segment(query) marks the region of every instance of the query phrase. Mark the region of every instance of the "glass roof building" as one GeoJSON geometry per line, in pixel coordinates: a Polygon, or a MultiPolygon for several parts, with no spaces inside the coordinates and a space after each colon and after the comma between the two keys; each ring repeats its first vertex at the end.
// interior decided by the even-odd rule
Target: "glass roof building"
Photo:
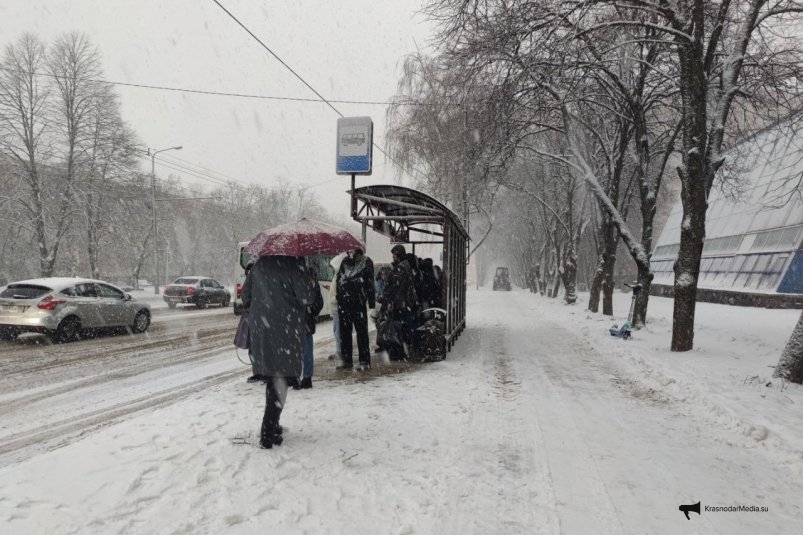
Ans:
{"type": "MultiPolygon", "coordinates": [[[[783,126],[765,130],[738,144],[728,156],[728,160],[710,193],[706,225],[706,238],[702,255],[698,287],[752,293],[803,294],[803,178],[803,138],[790,122],[783,126]]],[[[673,265],[679,250],[682,204],[678,199],[655,245],[651,260],[655,284],[672,286],[674,281],[673,265]]]]}

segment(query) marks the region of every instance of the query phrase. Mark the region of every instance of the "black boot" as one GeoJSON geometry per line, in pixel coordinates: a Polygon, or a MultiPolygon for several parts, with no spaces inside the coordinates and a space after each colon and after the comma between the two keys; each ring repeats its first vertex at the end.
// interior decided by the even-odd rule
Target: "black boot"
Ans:
{"type": "Polygon", "coordinates": [[[283,440],[281,432],[277,432],[277,429],[271,429],[268,433],[262,432],[260,440],[260,446],[264,449],[271,449],[275,445],[277,446],[282,444],[283,440]]]}
{"type": "Polygon", "coordinates": [[[299,388],[302,389],[311,389],[313,385],[312,384],[312,378],[310,377],[306,377],[301,380],[299,388]]]}

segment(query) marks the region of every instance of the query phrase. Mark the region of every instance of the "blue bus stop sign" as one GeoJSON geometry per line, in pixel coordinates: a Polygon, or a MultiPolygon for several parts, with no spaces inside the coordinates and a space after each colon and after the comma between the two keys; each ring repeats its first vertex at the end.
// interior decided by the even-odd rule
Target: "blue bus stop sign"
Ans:
{"type": "Polygon", "coordinates": [[[337,123],[337,151],[336,174],[351,174],[370,175],[372,171],[372,140],[373,124],[370,117],[352,117],[348,118],[338,118],[337,123]]]}

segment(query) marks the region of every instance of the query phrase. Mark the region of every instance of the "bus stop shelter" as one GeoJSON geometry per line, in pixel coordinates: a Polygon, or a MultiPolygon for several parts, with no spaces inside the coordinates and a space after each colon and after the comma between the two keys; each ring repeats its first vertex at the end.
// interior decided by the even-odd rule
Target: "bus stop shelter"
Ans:
{"type": "Polygon", "coordinates": [[[441,290],[441,301],[446,313],[445,339],[447,352],[465,328],[467,247],[469,236],[457,215],[444,205],[429,195],[413,189],[394,185],[374,185],[351,189],[351,214],[353,219],[361,223],[363,243],[368,228],[389,237],[392,243],[411,244],[414,255],[418,244],[442,244],[442,264],[443,278],[441,290]]]}

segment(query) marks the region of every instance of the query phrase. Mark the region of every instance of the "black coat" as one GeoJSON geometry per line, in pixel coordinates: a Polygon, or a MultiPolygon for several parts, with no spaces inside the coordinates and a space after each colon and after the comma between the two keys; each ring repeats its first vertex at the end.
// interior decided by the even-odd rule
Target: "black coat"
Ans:
{"type": "Polygon", "coordinates": [[[366,304],[371,308],[375,307],[374,271],[372,260],[363,254],[356,258],[347,257],[343,259],[337,275],[336,288],[338,307],[344,310],[365,310],[366,304]]]}
{"type": "Polygon", "coordinates": [[[320,289],[320,285],[314,280],[315,292],[315,300],[312,305],[307,306],[307,316],[306,321],[307,333],[311,335],[316,332],[316,318],[323,308],[323,297],[320,289]]]}
{"type": "Polygon", "coordinates": [[[417,299],[412,270],[407,259],[394,263],[393,268],[388,283],[385,288],[385,303],[392,305],[394,310],[400,312],[406,310],[411,312],[417,310],[417,299]]]}
{"type": "Polygon", "coordinates": [[[243,307],[250,309],[249,321],[250,333],[250,350],[255,374],[272,377],[299,377],[302,372],[303,341],[306,331],[307,307],[315,302],[315,289],[302,260],[294,257],[270,256],[258,260],[245,280],[242,290],[243,307]]]}

